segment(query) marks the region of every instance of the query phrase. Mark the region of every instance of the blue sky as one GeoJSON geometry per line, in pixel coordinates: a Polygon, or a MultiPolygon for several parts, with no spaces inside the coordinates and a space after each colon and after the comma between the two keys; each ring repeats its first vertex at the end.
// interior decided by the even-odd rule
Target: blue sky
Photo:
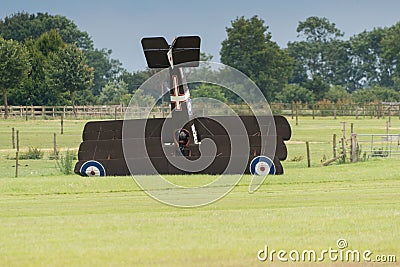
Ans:
{"type": "Polygon", "coordinates": [[[129,71],[145,68],[145,61],[140,43],[141,38],[147,36],[165,36],[168,41],[179,35],[200,35],[202,39],[201,51],[214,55],[214,61],[219,61],[219,52],[222,40],[226,38],[225,28],[229,26],[231,21],[240,16],[250,17],[256,15],[263,19],[268,26],[274,40],[282,47],[286,47],[287,42],[296,40],[296,29],[299,21],[303,21],[310,16],[326,17],[345,33],[345,39],[360,32],[378,27],[391,26],[400,20],[400,0],[337,0],[333,1],[313,0],[296,1],[286,0],[249,0],[245,1],[205,0],[192,1],[174,0],[165,1],[153,0],[128,1],[80,0],[37,0],[33,1],[13,0],[0,0],[0,19],[19,11],[25,11],[30,13],[45,12],[64,15],[75,22],[81,30],[86,31],[91,35],[97,48],[108,48],[113,50],[113,58],[119,59],[129,71]]]}

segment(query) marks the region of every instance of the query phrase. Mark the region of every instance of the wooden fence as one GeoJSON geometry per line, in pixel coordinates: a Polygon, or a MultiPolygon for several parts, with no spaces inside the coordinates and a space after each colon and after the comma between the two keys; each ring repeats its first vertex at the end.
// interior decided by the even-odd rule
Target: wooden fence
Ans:
{"type": "Polygon", "coordinates": [[[289,115],[293,117],[297,115],[302,116],[324,117],[331,116],[333,117],[342,116],[367,117],[374,117],[381,118],[387,116],[400,116],[400,103],[385,102],[357,104],[350,104],[323,102],[322,103],[314,104],[293,103],[289,104],[275,103],[271,104],[271,110],[276,114],[289,115]]]}
{"type": "MultiPolygon", "coordinates": [[[[75,110],[72,106],[8,106],[8,116],[11,118],[41,118],[39,117],[48,118],[57,118],[62,116],[65,118],[76,118],[80,119],[95,118],[101,119],[102,118],[111,118],[120,119],[124,118],[125,113],[128,108],[121,105],[111,105],[107,106],[75,106],[75,110]]],[[[164,117],[164,114],[168,112],[169,107],[156,106],[152,109],[151,116],[164,117]]],[[[136,117],[140,118],[146,116],[146,108],[139,108],[130,110],[136,117]]],[[[0,107],[0,117],[4,118],[5,112],[4,107],[0,107]]]]}
{"type": "MultiPolygon", "coordinates": [[[[368,117],[375,117],[380,118],[386,116],[398,116],[400,119],[400,103],[394,103],[381,102],[377,103],[353,104],[317,103],[319,104],[296,103],[271,103],[270,107],[273,113],[292,117],[299,116],[327,117],[328,116],[334,117],[341,116],[368,117]]],[[[84,119],[92,118],[99,119],[106,118],[123,119],[128,109],[128,108],[121,105],[115,105],[103,106],[98,105],[94,106],[75,106],[75,110],[70,106],[8,106],[9,117],[14,118],[56,118],[58,117],[84,119]]],[[[129,109],[129,116],[133,118],[143,118],[150,112],[150,116],[156,118],[164,117],[168,116],[170,109],[169,105],[155,106],[150,111],[146,108],[139,107],[134,109],[129,109]]],[[[243,105],[229,105],[238,115],[248,115],[252,113],[247,106],[243,105]]],[[[211,108],[203,105],[202,107],[195,107],[198,112],[200,109],[200,114],[209,115],[207,111],[211,108]]],[[[0,117],[4,119],[4,106],[0,106],[0,117]]]]}

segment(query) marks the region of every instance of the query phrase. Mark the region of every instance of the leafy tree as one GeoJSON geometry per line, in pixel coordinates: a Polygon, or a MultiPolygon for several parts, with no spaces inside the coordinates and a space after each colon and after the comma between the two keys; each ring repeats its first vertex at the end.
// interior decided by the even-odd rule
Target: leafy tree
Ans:
{"type": "Polygon", "coordinates": [[[88,65],[94,69],[94,80],[92,88],[91,88],[93,95],[98,96],[103,88],[107,83],[109,81],[117,81],[118,77],[122,74],[123,71],[121,62],[117,60],[111,58],[112,49],[104,49],[85,50],[84,53],[87,59],[88,65]]]}
{"type": "Polygon", "coordinates": [[[128,94],[128,88],[127,84],[123,81],[122,81],[118,83],[117,84],[111,81],[109,81],[104,88],[103,88],[99,97],[99,103],[103,104],[112,105],[116,105],[121,104],[124,96],[128,94]]]}
{"type": "Polygon", "coordinates": [[[331,23],[327,18],[321,18],[314,16],[308,18],[304,21],[299,23],[297,30],[298,34],[299,32],[299,37],[302,37],[308,42],[326,43],[331,41],[333,39],[344,36],[344,34],[336,27],[335,23],[331,23]]]}
{"type": "Polygon", "coordinates": [[[389,101],[396,102],[400,101],[400,93],[391,88],[381,87],[371,87],[373,88],[364,89],[360,89],[352,93],[352,100],[357,103],[367,103],[372,102],[376,100],[381,101],[389,101]]]}
{"type": "Polygon", "coordinates": [[[201,83],[201,85],[194,90],[191,91],[191,97],[193,98],[204,97],[218,100],[225,103],[227,102],[227,98],[225,97],[223,89],[220,86],[207,84],[205,83],[201,83]]]}
{"type": "MultiPolygon", "coordinates": [[[[80,31],[75,23],[64,16],[58,15],[52,15],[45,13],[29,14],[25,12],[21,12],[12,15],[0,20],[0,35],[7,39],[11,39],[18,40],[22,42],[27,42],[38,39],[47,32],[57,31],[63,42],[75,45],[83,51],[87,59],[87,64],[94,69],[94,80],[92,89],[92,93],[97,96],[100,94],[101,90],[109,80],[115,80],[123,71],[121,63],[117,60],[110,58],[112,51],[107,49],[94,49],[92,40],[86,31],[80,31]]],[[[33,104],[40,104],[46,103],[50,105],[63,102],[62,98],[50,95],[47,97],[40,98],[30,97],[33,104]]],[[[47,57],[46,49],[47,43],[42,42],[42,47],[36,48],[43,53],[44,57],[47,57]]],[[[16,95],[14,99],[21,102],[22,95],[16,95]]],[[[38,68],[44,68],[39,65],[38,68]]],[[[32,89],[37,90],[38,87],[32,89]]],[[[49,93],[48,91],[43,93],[49,93]]]]}
{"type": "Polygon", "coordinates": [[[145,70],[133,72],[134,73],[123,72],[122,74],[119,78],[119,80],[123,80],[124,82],[128,84],[128,89],[129,93],[134,93],[134,91],[140,87],[143,83],[154,75],[159,71],[158,69],[154,69],[146,68],[145,70]]]}
{"type": "Polygon", "coordinates": [[[387,29],[386,29],[383,37],[381,41],[382,51],[382,57],[387,66],[390,77],[387,77],[392,80],[386,85],[391,85],[398,89],[400,88],[400,62],[399,64],[400,58],[400,21],[394,25],[387,29]]]}
{"type": "Polygon", "coordinates": [[[137,89],[134,94],[130,100],[130,104],[131,106],[142,107],[151,107],[155,101],[155,99],[153,96],[143,93],[145,92],[141,89],[137,89]]]}
{"type": "Polygon", "coordinates": [[[242,16],[231,22],[231,27],[226,28],[228,38],[222,42],[222,47],[220,51],[221,58],[221,62],[239,70],[251,78],[260,88],[268,100],[272,100],[274,96],[287,82],[292,70],[292,60],[286,51],[279,48],[277,44],[271,40],[271,34],[268,30],[268,26],[264,26],[264,21],[255,16],[247,20],[242,16]]]}
{"type": "Polygon", "coordinates": [[[118,83],[119,82],[123,81],[127,86],[128,91],[129,93],[133,93],[140,85],[137,85],[136,82],[134,73],[131,73],[125,70],[125,71],[122,72],[118,79],[118,83]]]}
{"type": "Polygon", "coordinates": [[[93,81],[93,69],[87,65],[87,62],[83,52],[73,45],[68,45],[56,53],[50,54],[50,63],[48,71],[48,75],[52,85],[61,92],[68,92],[70,97],[72,106],[75,114],[75,94],[77,91],[81,91],[89,89],[93,81]]]}
{"type": "Polygon", "coordinates": [[[90,51],[86,51],[85,53],[88,63],[94,70],[94,79],[92,88],[92,93],[95,95],[99,95],[102,89],[107,83],[107,82],[111,77],[110,69],[112,68],[110,61],[110,56],[113,51],[105,49],[98,50],[100,49],[95,49],[90,51]]]}
{"type": "Polygon", "coordinates": [[[276,101],[284,103],[290,103],[294,101],[297,102],[299,101],[303,103],[312,103],[314,100],[314,95],[312,92],[298,84],[287,84],[283,89],[276,97],[276,101]]]}
{"type": "Polygon", "coordinates": [[[200,61],[212,61],[213,57],[212,55],[204,52],[201,52],[200,55],[200,61]]]}
{"type": "Polygon", "coordinates": [[[345,87],[335,85],[337,86],[331,86],[327,92],[325,93],[324,98],[331,101],[332,102],[338,102],[338,100],[345,100],[350,98],[350,94],[346,91],[345,87]]]}
{"type": "MultiPolygon", "coordinates": [[[[93,105],[98,104],[98,96],[94,96],[91,90],[88,87],[88,89],[77,91],[76,90],[75,97],[75,104],[78,105],[93,105]]],[[[65,102],[67,102],[66,100],[65,102]]]]}
{"type": "Polygon", "coordinates": [[[309,79],[302,85],[306,88],[313,93],[316,99],[317,100],[322,99],[327,91],[329,90],[329,84],[323,80],[320,76],[315,76],[311,79],[309,79]]]}
{"type": "Polygon", "coordinates": [[[25,12],[21,12],[12,15],[0,20],[0,35],[5,39],[11,39],[23,42],[29,38],[36,39],[40,37],[43,33],[48,32],[54,29],[58,31],[63,41],[70,44],[74,44],[81,49],[93,49],[93,42],[89,36],[88,33],[80,31],[77,26],[72,21],[61,15],[52,15],[45,13],[29,14],[25,12]]]}
{"type": "Polygon", "coordinates": [[[385,34],[386,29],[376,28],[369,32],[365,31],[350,38],[350,56],[352,63],[352,71],[351,75],[354,82],[354,89],[377,85],[381,86],[385,84],[384,78],[386,66],[381,57],[382,53],[382,49],[381,42],[385,34]]]}
{"type": "Polygon", "coordinates": [[[0,37],[0,89],[2,90],[3,98],[3,104],[5,108],[5,118],[9,117],[8,116],[8,108],[7,91],[14,89],[20,86],[22,81],[26,79],[30,70],[29,54],[26,48],[17,41],[9,40],[5,40],[0,37]]]}
{"type": "Polygon", "coordinates": [[[25,44],[29,52],[31,59],[32,70],[31,70],[28,81],[24,84],[23,89],[11,95],[11,99],[16,103],[26,103],[28,98],[30,104],[37,105],[63,105],[66,97],[58,90],[50,85],[48,80],[46,78],[46,71],[48,68],[50,54],[55,53],[64,48],[65,44],[56,30],[51,30],[50,32],[46,32],[37,39],[36,40],[30,39],[26,40],[25,44]]]}
{"type": "Polygon", "coordinates": [[[350,75],[352,71],[352,62],[349,54],[350,46],[350,41],[336,40],[337,39],[330,41],[328,49],[329,53],[327,62],[329,65],[329,72],[328,77],[326,81],[331,85],[337,85],[345,87],[347,90],[351,91],[353,87],[352,76],[350,75]]]}
{"type": "Polygon", "coordinates": [[[348,71],[347,43],[338,39],[344,35],[335,25],[326,18],[321,18],[313,16],[308,18],[304,21],[299,23],[297,28],[298,36],[302,40],[295,42],[288,42],[288,49],[289,53],[295,60],[293,76],[290,81],[304,83],[309,79],[313,80],[317,76],[326,82],[332,84],[343,84],[346,80],[346,75],[348,71]]]}

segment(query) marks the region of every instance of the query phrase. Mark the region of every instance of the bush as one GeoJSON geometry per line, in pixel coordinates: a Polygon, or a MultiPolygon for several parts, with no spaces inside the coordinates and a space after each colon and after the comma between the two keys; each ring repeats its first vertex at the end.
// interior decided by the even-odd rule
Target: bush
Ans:
{"type": "Polygon", "coordinates": [[[314,101],[314,97],[313,92],[297,84],[287,84],[283,89],[283,90],[276,95],[276,101],[284,103],[290,103],[294,101],[296,102],[300,101],[303,103],[311,103],[314,101]]]}
{"type": "Polygon", "coordinates": [[[340,100],[345,100],[350,99],[350,95],[343,86],[330,86],[329,90],[325,93],[324,97],[332,102],[337,102],[340,100]]]}
{"type": "Polygon", "coordinates": [[[75,159],[76,158],[73,152],[69,150],[67,150],[64,155],[61,155],[60,159],[55,162],[57,162],[57,166],[62,173],[68,175],[73,173],[73,167],[75,159]]]}
{"type": "Polygon", "coordinates": [[[372,102],[375,100],[381,101],[396,102],[400,100],[400,92],[397,92],[395,89],[382,87],[371,87],[373,88],[364,89],[360,89],[352,93],[352,100],[356,103],[365,103],[372,102]]]}
{"type": "Polygon", "coordinates": [[[28,152],[24,153],[22,153],[19,155],[19,159],[23,160],[32,159],[42,159],[44,154],[41,150],[36,147],[29,147],[29,148],[28,152]]]}

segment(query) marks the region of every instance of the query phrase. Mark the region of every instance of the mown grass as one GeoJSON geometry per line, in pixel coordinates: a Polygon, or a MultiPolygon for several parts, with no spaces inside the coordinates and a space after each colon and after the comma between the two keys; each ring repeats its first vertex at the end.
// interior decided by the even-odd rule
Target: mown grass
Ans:
{"type": "MultiPolygon", "coordinates": [[[[336,247],[336,240],[343,237],[347,240],[350,249],[371,250],[375,254],[396,255],[400,261],[400,166],[397,159],[375,159],[354,164],[334,164],[328,167],[321,167],[320,158],[324,154],[331,154],[331,139],[333,133],[340,134],[342,120],[301,118],[298,126],[293,125],[293,141],[288,143],[289,154],[288,161],[284,162],[285,176],[269,176],[264,185],[254,194],[248,194],[248,187],[251,177],[245,175],[232,192],[214,204],[194,209],[175,208],[159,203],[140,190],[131,177],[85,178],[73,175],[67,176],[60,174],[53,160],[21,161],[20,178],[14,178],[13,160],[6,160],[10,138],[0,140],[1,153],[0,174],[0,266],[270,266],[271,262],[258,262],[256,253],[266,245],[271,249],[297,250],[312,249],[319,251],[336,247]],[[311,141],[312,168],[305,168],[306,160],[291,163],[290,159],[296,155],[304,155],[305,149],[304,141],[311,141]]],[[[37,146],[43,149],[52,147],[52,143],[38,136],[48,133],[51,139],[58,126],[56,121],[37,121],[33,124],[12,120],[19,129],[40,133],[24,144],[37,146]]],[[[65,121],[72,137],[60,138],[69,149],[79,145],[83,122],[65,121]]],[[[385,132],[384,120],[365,120],[354,121],[356,130],[385,132]]],[[[188,186],[209,181],[211,176],[169,176],[168,180],[188,186]]],[[[5,137],[10,132],[2,126],[8,125],[2,121],[0,131],[5,137]]],[[[392,120],[392,130],[397,129],[399,122],[392,120]]],[[[292,267],[307,263],[292,263],[292,267]]],[[[393,266],[388,263],[380,266],[393,266]]]]}

